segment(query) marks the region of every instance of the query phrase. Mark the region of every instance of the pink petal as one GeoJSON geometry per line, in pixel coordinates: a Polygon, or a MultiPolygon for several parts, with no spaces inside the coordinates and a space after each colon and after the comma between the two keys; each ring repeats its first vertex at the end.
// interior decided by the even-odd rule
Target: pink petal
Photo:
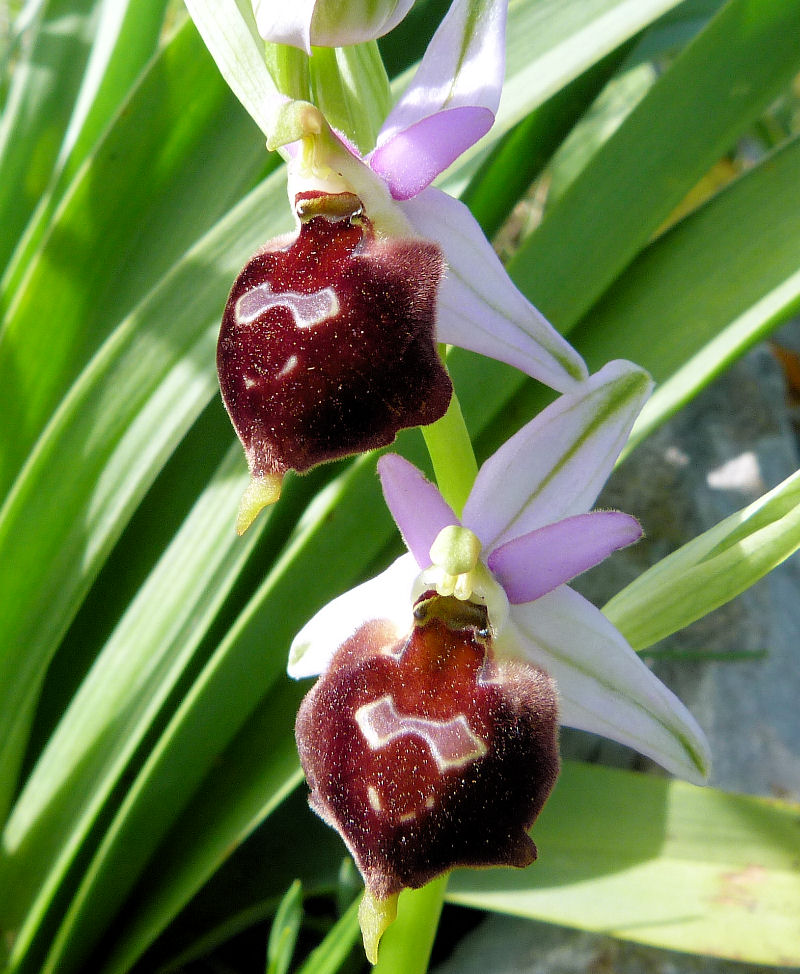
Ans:
{"type": "Polygon", "coordinates": [[[411,83],[386,120],[379,135],[371,163],[388,181],[398,198],[406,198],[414,182],[408,168],[419,164],[427,173],[418,180],[418,192],[462,152],[484,134],[491,125],[498,106],[505,68],[505,29],[507,0],[487,0],[479,5],[472,0],[455,0],[434,35],[411,83]],[[434,116],[463,109],[481,109],[473,114],[457,112],[448,123],[418,125],[434,116]],[[453,151],[431,144],[436,137],[443,139],[456,138],[453,151]],[[394,146],[384,154],[383,149],[394,142],[394,146]],[[402,143],[395,141],[402,132],[404,136],[402,143]]]}
{"type": "Polygon", "coordinates": [[[649,393],[651,382],[646,372],[629,362],[611,362],[586,381],[577,392],[561,396],[512,437],[481,467],[463,512],[463,523],[475,532],[488,551],[545,525],[585,512],[591,508],[626,442],[633,423],[649,393]]]}
{"type": "Polygon", "coordinates": [[[395,200],[406,200],[415,196],[424,189],[459,156],[491,129],[495,116],[486,108],[465,106],[444,110],[429,116],[398,132],[373,151],[368,160],[371,168],[385,179],[395,200]]]}
{"type": "Polygon", "coordinates": [[[506,543],[492,551],[488,559],[488,566],[502,586],[512,604],[532,602],[602,561],[616,550],[633,543],[641,537],[642,530],[637,520],[631,516],[617,511],[597,511],[575,516],[543,527],[506,543]]]}
{"type": "Polygon", "coordinates": [[[431,563],[429,552],[434,540],[442,528],[459,523],[458,519],[437,489],[414,465],[398,455],[389,453],[380,458],[377,465],[385,500],[399,528],[407,546],[422,569],[429,567],[431,563]]]}
{"type": "Polygon", "coordinates": [[[510,620],[497,642],[498,653],[524,659],[541,667],[555,680],[559,690],[561,720],[566,725],[593,732],[624,744],[655,760],[668,770],[700,784],[707,774],[710,762],[708,745],[702,730],[684,705],[648,668],[616,629],[595,606],[567,586],[561,586],[535,602],[512,607],[510,620]]]}
{"type": "Polygon", "coordinates": [[[507,363],[559,391],[574,391],[587,375],[586,366],[580,356],[534,307],[514,285],[474,217],[463,203],[434,188],[429,188],[416,198],[402,203],[402,210],[419,233],[443,247],[448,269],[439,294],[437,332],[440,341],[462,347],[507,363]]]}

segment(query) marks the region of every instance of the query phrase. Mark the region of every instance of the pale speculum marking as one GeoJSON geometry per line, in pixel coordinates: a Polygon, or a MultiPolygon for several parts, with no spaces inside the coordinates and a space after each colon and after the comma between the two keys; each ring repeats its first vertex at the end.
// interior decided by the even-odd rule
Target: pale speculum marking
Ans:
{"type": "Polygon", "coordinates": [[[464,714],[445,720],[439,721],[398,713],[392,697],[387,695],[359,708],[355,714],[355,720],[371,749],[379,750],[397,738],[406,735],[417,735],[427,744],[440,771],[444,772],[462,767],[483,756],[487,751],[486,744],[472,730],[464,714]]]}
{"type": "Polygon", "coordinates": [[[379,793],[375,787],[370,784],[367,789],[368,800],[370,805],[374,812],[379,813],[383,812],[383,808],[379,793]]]}
{"type": "Polygon", "coordinates": [[[254,287],[240,296],[235,304],[235,316],[238,324],[250,324],[272,307],[285,307],[292,313],[296,327],[303,329],[310,329],[340,314],[340,307],[337,295],[331,286],[310,294],[303,294],[291,291],[273,292],[269,283],[265,282],[254,287]]]}
{"type": "Polygon", "coordinates": [[[282,378],[294,371],[298,367],[299,363],[298,356],[293,354],[287,360],[281,370],[278,374],[277,378],[282,378]]]}

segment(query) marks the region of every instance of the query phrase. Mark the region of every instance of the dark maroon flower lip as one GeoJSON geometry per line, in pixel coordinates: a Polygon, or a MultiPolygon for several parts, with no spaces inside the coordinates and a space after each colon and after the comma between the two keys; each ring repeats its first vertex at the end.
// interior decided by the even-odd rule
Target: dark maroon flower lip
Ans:
{"type": "Polygon", "coordinates": [[[377,620],[361,627],[338,651],[330,666],[303,701],[296,723],[298,750],[311,791],[310,803],[323,819],[339,831],[357,863],[373,901],[384,902],[404,888],[417,888],[456,866],[526,866],[536,858],[536,848],[528,832],[551,791],[559,771],[556,692],[550,677],[532,665],[495,659],[485,607],[425,593],[408,635],[398,640],[388,624],[377,620]]]}
{"type": "Polygon", "coordinates": [[[445,270],[439,246],[417,238],[378,238],[357,197],[352,194],[301,194],[296,198],[300,224],[295,238],[270,242],[250,260],[234,283],[224,313],[216,356],[222,397],[247,456],[256,495],[263,486],[277,498],[286,471],[304,472],[321,463],[388,445],[402,428],[431,424],[445,414],[453,389],[436,347],[436,295],[445,270]]]}

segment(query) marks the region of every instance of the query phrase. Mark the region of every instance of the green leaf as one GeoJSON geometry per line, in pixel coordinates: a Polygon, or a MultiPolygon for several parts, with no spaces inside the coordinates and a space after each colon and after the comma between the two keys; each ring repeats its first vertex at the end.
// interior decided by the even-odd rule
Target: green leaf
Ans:
{"type": "Polygon", "coordinates": [[[199,927],[207,930],[210,915],[220,929],[213,942],[240,916],[264,912],[264,900],[277,899],[287,883],[298,876],[309,896],[331,893],[343,853],[339,836],[314,816],[296,787],[302,783],[292,724],[304,689],[282,677],[263,699],[219,757],[181,812],[167,824],[168,831],[138,878],[136,902],[127,904],[115,921],[115,939],[101,965],[101,974],[124,974],[136,963],[146,972],[164,952],[185,955],[187,930],[166,929],[175,916],[187,917],[189,933],[199,909],[199,927]]]}
{"type": "Polygon", "coordinates": [[[287,974],[291,961],[303,917],[303,901],[302,884],[296,880],[289,888],[278,908],[270,932],[267,948],[267,963],[266,974],[287,974]]]}
{"type": "Polygon", "coordinates": [[[250,0],[186,0],[187,9],[215,61],[222,76],[265,136],[269,137],[273,125],[277,91],[267,67],[263,41],[258,34],[250,0]]]}
{"type": "MultiPolygon", "coordinates": [[[[6,294],[13,293],[27,264],[46,231],[53,213],[71,179],[92,149],[128,94],[135,80],[156,50],[162,27],[167,0],[105,0],[98,6],[94,39],[73,111],[47,186],[38,200],[38,204],[21,240],[16,246],[12,264],[2,276],[2,291],[6,294]]],[[[69,103],[60,87],[61,107],[69,103]]],[[[0,172],[4,162],[0,159],[0,172]]]]}
{"type": "Polygon", "coordinates": [[[49,0],[32,18],[26,29],[31,36],[28,45],[19,45],[24,54],[15,67],[0,127],[0,224],[4,227],[0,239],[0,268],[5,267],[15,244],[38,200],[48,185],[84,74],[88,52],[82,36],[90,31],[101,7],[101,0],[49,0]],[[58,78],[58,85],[53,84],[53,78],[58,78]]]}
{"type": "Polygon", "coordinates": [[[471,180],[461,198],[468,205],[488,237],[494,236],[571,128],[619,65],[629,47],[625,46],[606,57],[553,95],[507,133],[471,180]]]}
{"type": "Polygon", "coordinates": [[[657,946],[761,964],[800,965],[800,942],[796,935],[800,904],[800,876],[797,859],[800,806],[694,787],[686,783],[568,762],[554,791],[532,832],[541,858],[526,870],[455,871],[446,894],[450,902],[563,924],[657,946]]]}
{"type": "MultiPolygon", "coordinates": [[[[625,357],[647,368],[660,384],[638,418],[626,449],[626,454],[751,347],[794,313],[800,304],[800,200],[795,189],[800,175],[800,139],[795,137],[661,235],[640,254],[570,334],[570,339],[594,370],[612,358],[625,357]]],[[[542,390],[529,383],[522,387],[508,416],[518,427],[548,400],[542,390]]],[[[496,448],[506,435],[502,420],[482,452],[496,448]]]]}
{"type": "Polygon", "coordinates": [[[358,919],[358,909],[360,900],[356,899],[335,925],[320,945],[314,950],[297,974],[334,974],[341,968],[359,937],[360,931],[358,919]]]}
{"type": "Polygon", "coordinates": [[[213,368],[218,319],[215,309],[243,260],[266,238],[287,227],[288,217],[281,173],[267,181],[192,249],[142,305],[116,329],[64,400],[0,513],[0,627],[6,640],[0,666],[0,809],[9,800],[44,672],[59,641],[128,517],[172,450],[217,389],[213,368]],[[70,476],[53,477],[53,472],[70,470],[70,476]],[[50,519],[52,510],[60,512],[57,520],[50,519]]]}
{"type": "MultiPolygon", "coordinates": [[[[477,162],[494,140],[509,131],[532,111],[619,47],[667,11],[678,5],[678,0],[531,0],[509,4],[507,31],[506,75],[501,102],[490,135],[460,157],[440,181],[440,185],[453,195],[459,195],[473,173],[477,162]]],[[[399,91],[407,84],[411,74],[410,70],[393,83],[393,89],[399,91]]]]}
{"type": "Polygon", "coordinates": [[[787,319],[800,304],[800,195],[796,192],[800,177],[800,138],[795,138],[765,159],[656,240],[637,259],[570,335],[592,366],[601,364],[612,354],[626,356],[648,368],[661,384],[637,421],[629,450],[781,321],[787,319]]]}
{"type": "MultiPolygon", "coordinates": [[[[250,188],[267,159],[248,119],[238,109],[189,22],[155,60],[112,127],[81,168],[58,209],[50,228],[14,295],[5,294],[8,309],[0,336],[0,383],[6,392],[4,449],[0,454],[0,496],[5,494],[57,405],[100,345],[198,239],[250,188]],[[230,157],[231,145],[238,146],[234,160],[230,157]]],[[[197,315],[222,306],[214,291],[197,315]]]]}
{"type": "Polygon", "coordinates": [[[657,563],[614,597],[604,608],[604,613],[625,635],[634,648],[643,649],[721,606],[752,585],[800,548],[800,473],[796,473],[752,504],[730,516],[657,563]]]}
{"type": "Polygon", "coordinates": [[[67,709],[27,781],[3,832],[3,853],[0,859],[0,888],[15,888],[14,900],[3,904],[2,926],[16,930],[15,951],[19,952],[29,941],[100,811],[192,659],[197,647],[266,524],[266,517],[244,542],[233,531],[234,510],[248,480],[237,442],[198,500],[188,518],[123,615],[67,709]]]}
{"type": "Polygon", "coordinates": [[[649,61],[626,66],[609,82],[583,117],[573,129],[555,154],[548,174],[550,178],[546,203],[547,207],[552,208],[570,185],[590,162],[596,152],[600,150],[657,80],[659,71],[649,61]]]}
{"type": "Polygon", "coordinates": [[[599,151],[516,254],[508,267],[520,287],[558,327],[568,329],[585,313],[635,256],[682,198],[791,79],[800,66],[800,47],[794,42],[800,31],[800,5],[774,0],[732,0],[679,57],[599,151]]]}

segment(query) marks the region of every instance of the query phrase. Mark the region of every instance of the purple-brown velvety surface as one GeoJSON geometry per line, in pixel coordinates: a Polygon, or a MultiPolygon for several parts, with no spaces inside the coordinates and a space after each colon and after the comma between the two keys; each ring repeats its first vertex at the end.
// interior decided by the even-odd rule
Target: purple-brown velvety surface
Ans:
{"type": "Polygon", "coordinates": [[[311,791],[311,806],[343,836],[373,895],[381,900],[405,887],[417,888],[453,866],[529,865],[536,857],[536,847],[527,833],[553,787],[558,771],[556,694],[551,680],[539,669],[519,662],[494,662],[484,608],[436,596],[417,605],[416,622],[408,638],[397,642],[392,629],[377,621],[363,626],[341,648],[325,674],[304,699],[296,724],[298,749],[311,791]]]}
{"type": "Polygon", "coordinates": [[[328,215],[315,197],[316,215],[304,221],[295,239],[274,241],[250,260],[234,284],[224,312],[217,358],[222,397],[245,448],[253,476],[306,470],[319,463],[389,444],[401,428],[428,424],[443,416],[453,388],[437,354],[435,334],[436,297],[444,262],[438,245],[419,239],[378,239],[354,196],[351,215],[341,216],[342,197],[334,197],[328,215]]]}

